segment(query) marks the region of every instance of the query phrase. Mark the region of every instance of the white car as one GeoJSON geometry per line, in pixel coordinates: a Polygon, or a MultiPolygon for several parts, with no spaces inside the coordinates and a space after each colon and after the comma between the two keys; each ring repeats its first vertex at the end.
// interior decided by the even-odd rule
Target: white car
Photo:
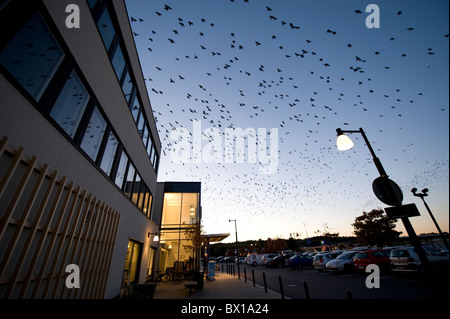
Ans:
{"type": "MultiPolygon", "coordinates": [[[[390,254],[391,265],[392,271],[415,271],[419,272],[423,271],[422,264],[417,253],[416,252],[414,247],[410,246],[406,247],[393,249],[390,254]]],[[[445,254],[440,252],[432,246],[423,246],[425,252],[429,261],[430,261],[433,270],[444,268],[448,268],[450,264],[449,257],[445,254]]]]}
{"type": "Polygon", "coordinates": [[[261,265],[263,264],[262,257],[263,259],[263,255],[257,254],[251,254],[253,255],[248,255],[246,258],[246,264],[254,266],[261,265]]]}
{"type": "Polygon", "coordinates": [[[354,263],[353,259],[357,251],[345,251],[337,257],[326,264],[326,269],[329,270],[337,272],[345,272],[347,273],[353,271],[354,267],[354,263]]]}
{"type": "Polygon", "coordinates": [[[314,256],[313,263],[314,270],[315,269],[322,271],[325,269],[326,269],[326,264],[330,261],[334,259],[338,256],[339,256],[339,253],[335,252],[328,252],[324,253],[320,253],[314,256]]]}

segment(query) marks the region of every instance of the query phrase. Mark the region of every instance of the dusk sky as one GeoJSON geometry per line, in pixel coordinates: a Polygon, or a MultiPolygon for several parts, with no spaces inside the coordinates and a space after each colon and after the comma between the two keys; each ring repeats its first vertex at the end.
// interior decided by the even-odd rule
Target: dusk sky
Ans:
{"type": "MultiPolygon", "coordinates": [[[[389,176],[403,190],[404,204],[415,203],[422,216],[410,218],[417,234],[437,231],[421,200],[411,194],[411,188],[429,188],[428,203],[443,231],[449,231],[449,6],[448,0],[418,1],[374,1],[234,0],[145,1],[125,0],[163,149],[160,162],[158,181],[200,181],[202,185],[203,226],[206,233],[231,233],[226,242],[235,241],[234,224],[228,220],[237,219],[239,241],[252,239],[289,238],[290,233],[299,233],[300,238],[316,236],[327,230],[351,237],[355,218],[364,212],[386,207],[372,192],[372,182],[379,175],[360,134],[349,134],[355,145],[353,149],[342,153],[336,149],[336,129],[353,130],[363,128],[389,176]],[[235,129],[247,130],[245,154],[225,147],[235,129]],[[380,13],[379,28],[367,28],[366,19],[373,12],[365,12],[368,4],[377,4],[380,13]],[[231,156],[242,156],[244,163],[229,162],[231,156]],[[270,164],[275,167],[274,173],[263,171],[270,164]],[[254,138],[267,153],[259,153],[254,138]],[[173,160],[182,152],[182,164],[173,160]],[[204,134],[195,134],[200,125],[204,134]]],[[[407,235],[400,220],[396,229],[407,235]]]]}

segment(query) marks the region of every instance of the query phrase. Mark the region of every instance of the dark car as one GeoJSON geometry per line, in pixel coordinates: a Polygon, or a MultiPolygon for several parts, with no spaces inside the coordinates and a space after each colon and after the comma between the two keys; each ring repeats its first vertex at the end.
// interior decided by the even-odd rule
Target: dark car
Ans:
{"type": "Polygon", "coordinates": [[[312,267],[313,265],[313,258],[309,256],[301,255],[295,255],[287,260],[286,262],[286,266],[290,267],[292,270],[297,269],[301,269],[304,267],[312,267]]]}
{"type": "Polygon", "coordinates": [[[278,268],[282,267],[282,268],[286,267],[286,260],[293,256],[291,255],[280,255],[282,256],[277,256],[275,257],[266,264],[266,267],[273,268],[278,268]]]}

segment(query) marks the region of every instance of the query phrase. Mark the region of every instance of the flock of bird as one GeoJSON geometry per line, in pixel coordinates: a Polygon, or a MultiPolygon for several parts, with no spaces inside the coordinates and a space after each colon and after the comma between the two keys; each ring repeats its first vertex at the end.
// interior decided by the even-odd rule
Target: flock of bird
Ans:
{"type": "MultiPolygon", "coordinates": [[[[127,4],[132,28],[162,145],[159,180],[197,180],[202,182],[202,202],[205,218],[220,225],[217,214],[227,214],[226,218],[236,216],[271,223],[275,214],[290,223],[303,222],[320,224],[324,221],[338,220],[342,210],[369,210],[381,206],[369,189],[376,171],[365,149],[339,154],[335,147],[335,129],[339,127],[352,129],[369,128],[375,150],[384,157],[393,158],[389,163],[414,166],[420,151],[414,140],[402,136],[418,107],[428,106],[433,116],[447,116],[448,104],[427,106],[426,91],[414,81],[408,84],[408,76],[399,74],[399,69],[414,68],[421,74],[438,69],[443,56],[448,55],[448,30],[443,30],[434,41],[417,40],[420,52],[409,52],[405,41],[419,28],[408,24],[408,6],[392,12],[399,20],[390,35],[377,36],[378,48],[349,35],[342,22],[334,27],[325,25],[311,33],[309,23],[291,19],[281,4],[231,0],[221,2],[229,11],[223,13],[212,4],[197,5],[190,11],[180,4],[155,1],[142,7],[130,0],[127,4]],[[230,138],[227,129],[242,128],[278,128],[278,170],[276,174],[262,175],[257,167],[266,165],[260,161],[254,164],[220,163],[196,163],[172,164],[170,156],[179,142],[171,139],[171,133],[183,127],[188,129],[192,139],[192,122],[201,119],[202,129],[215,128],[223,138],[219,147],[225,145],[230,138]],[[396,149],[399,154],[384,151],[384,141],[391,138],[387,134],[399,135],[405,143],[396,149]],[[336,205],[346,189],[355,189],[350,195],[358,204],[349,207],[336,205]],[[242,28],[243,18],[234,10],[244,10],[252,4],[248,28],[242,28]],[[447,48],[447,52],[438,52],[428,43],[447,48]],[[384,83],[404,77],[405,83],[384,83]]],[[[429,182],[448,182],[448,154],[437,151],[429,157],[427,170],[429,182]]],[[[364,9],[346,8],[347,13],[359,18],[360,28],[364,28],[364,9]]],[[[202,144],[212,143],[215,137],[204,130],[202,144]]],[[[401,176],[406,184],[416,182],[417,176],[401,176]]],[[[223,157],[233,157],[233,150],[215,150],[224,152],[223,157]]],[[[360,137],[354,136],[358,144],[364,144],[360,137]]],[[[299,230],[289,228],[286,233],[299,230]]],[[[354,219],[346,217],[349,224],[354,219]]],[[[246,139],[251,143],[253,135],[246,139]]],[[[267,153],[272,150],[266,145],[267,153]]]]}

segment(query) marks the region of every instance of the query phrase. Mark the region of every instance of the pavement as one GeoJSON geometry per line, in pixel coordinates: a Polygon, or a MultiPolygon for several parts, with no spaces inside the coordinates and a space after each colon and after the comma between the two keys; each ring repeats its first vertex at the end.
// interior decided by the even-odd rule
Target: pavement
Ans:
{"type": "MultiPolygon", "coordinates": [[[[252,283],[251,278],[246,280],[242,275],[240,280],[237,274],[234,276],[226,273],[216,272],[213,280],[204,278],[204,285],[203,289],[192,289],[191,292],[189,288],[185,287],[186,282],[184,281],[177,283],[173,281],[170,281],[166,283],[159,283],[154,294],[154,299],[282,299],[281,293],[269,289],[265,290],[264,286],[252,283]]],[[[285,297],[286,300],[291,298],[285,297]]]]}

